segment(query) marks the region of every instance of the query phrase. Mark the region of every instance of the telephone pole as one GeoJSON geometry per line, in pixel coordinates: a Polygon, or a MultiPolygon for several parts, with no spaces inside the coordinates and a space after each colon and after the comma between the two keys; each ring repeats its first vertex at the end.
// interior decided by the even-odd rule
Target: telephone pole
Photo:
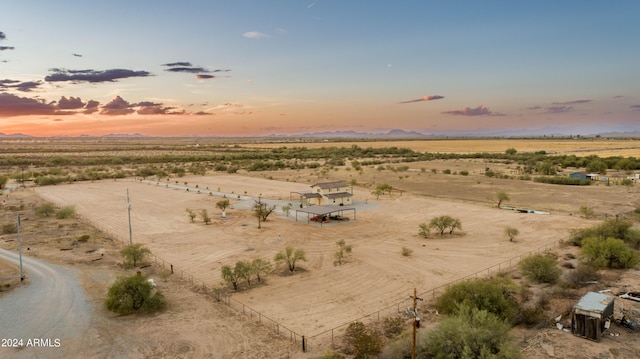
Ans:
{"type": "Polygon", "coordinates": [[[127,201],[128,213],[128,217],[129,233],[130,245],[132,245],[132,236],[131,217],[130,213],[131,211],[131,205],[129,197],[129,192],[127,188],[127,201]]]}
{"type": "Polygon", "coordinates": [[[414,359],[416,358],[416,330],[419,324],[420,319],[417,315],[417,302],[418,300],[422,301],[424,299],[417,297],[417,290],[414,286],[414,295],[409,297],[413,299],[413,308],[414,318],[413,322],[412,341],[412,354],[411,358],[414,359]]]}

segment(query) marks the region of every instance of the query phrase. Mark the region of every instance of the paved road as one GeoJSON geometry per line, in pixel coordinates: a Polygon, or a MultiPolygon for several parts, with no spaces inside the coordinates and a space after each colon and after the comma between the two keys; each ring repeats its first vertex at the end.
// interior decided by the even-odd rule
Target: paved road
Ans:
{"type": "MultiPolygon", "coordinates": [[[[0,298],[0,354],[0,358],[65,358],[82,356],[82,339],[90,324],[90,307],[82,288],[72,270],[23,255],[23,267],[29,283],[13,290],[0,298]],[[22,340],[24,347],[20,349],[3,347],[9,339],[22,340]]],[[[0,249],[0,259],[18,264],[19,260],[17,253],[0,249]]]]}

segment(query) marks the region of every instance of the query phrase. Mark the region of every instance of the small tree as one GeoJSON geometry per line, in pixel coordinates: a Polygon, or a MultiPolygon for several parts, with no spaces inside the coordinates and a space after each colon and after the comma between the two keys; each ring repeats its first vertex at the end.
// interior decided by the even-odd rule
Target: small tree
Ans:
{"type": "Polygon", "coordinates": [[[345,241],[341,240],[335,243],[338,245],[338,249],[334,254],[335,259],[336,257],[336,262],[339,266],[340,265],[344,262],[346,256],[348,256],[352,251],[352,247],[351,245],[347,245],[345,241]]]}
{"type": "Polygon", "coordinates": [[[196,212],[194,210],[187,208],[186,211],[190,220],[192,223],[195,222],[195,219],[197,216],[196,212]]]}
{"type": "Polygon", "coordinates": [[[627,245],[623,240],[610,237],[604,240],[592,237],[582,241],[582,247],[580,255],[592,265],[598,268],[634,268],[639,262],[638,253],[627,245]]]}
{"type": "Polygon", "coordinates": [[[202,209],[200,214],[203,221],[207,226],[211,221],[211,218],[210,218],[206,209],[202,209]]]}
{"type": "Polygon", "coordinates": [[[368,330],[362,322],[352,322],[347,328],[345,334],[345,343],[349,352],[354,354],[354,358],[363,359],[373,357],[380,353],[383,347],[382,339],[375,332],[368,330]]]}
{"type": "Polygon", "coordinates": [[[268,273],[272,270],[272,265],[270,261],[260,258],[256,258],[251,262],[250,269],[252,274],[256,275],[257,278],[259,283],[262,281],[261,277],[261,273],[267,274],[268,273]]]}
{"type": "Polygon", "coordinates": [[[509,201],[510,199],[509,195],[506,192],[502,191],[498,191],[495,196],[495,200],[497,203],[497,207],[500,208],[502,203],[505,202],[509,201]]]}
{"type": "Polygon", "coordinates": [[[419,235],[425,238],[428,238],[430,234],[430,227],[425,223],[421,223],[419,226],[419,235]]]}
{"type": "Polygon", "coordinates": [[[41,216],[47,216],[47,217],[54,213],[55,213],[55,207],[50,203],[42,203],[35,208],[35,213],[41,216]]]}
{"type": "MultiPolygon", "coordinates": [[[[221,271],[222,277],[225,282],[233,285],[234,290],[238,290],[240,280],[248,278],[249,272],[249,267],[247,262],[242,261],[238,261],[233,268],[227,265],[222,266],[221,271]]],[[[250,285],[250,280],[248,280],[248,281],[250,285]]]]}
{"type": "Polygon", "coordinates": [[[380,199],[378,198],[383,194],[385,193],[382,190],[378,189],[375,190],[370,193],[376,197],[376,199],[380,199]]]}
{"type": "Polygon", "coordinates": [[[268,207],[267,204],[263,202],[260,199],[256,201],[253,208],[254,212],[254,216],[258,219],[258,228],[261,228],[261,223],[267,220],[268,216],[276,209],[275,205],[271,206],[273,207],[268,207]]]}
{"type": "Polygon", "coordinates": [[[390,196],[393,189],[393,186],[389,185],[391,184],[382,183],[384,184],[379,184],[376,188],[376,190],[380,190],[383,193],[388,192],[388,193],[390,196]]]}
{"type": "Polygon", "coordinates": [[[518,264],[522,274],[531,280],[541,283],[556,283],[562,272],[562,271],[557,265],[555,259],[548,255],[538,254],[532,254],[522,259],[518,264]]]}
{"type": "Polygon", "coordinates": [[[136,243],[127,246],[121,250],[121,256],[125,259],[125,264],[134,266],[135,267],[137,263],[143,260],[147,255],[151,253],[151,251],[141,243],[136,243]]]}
{"type": "Polygon", "coordinates": [[[226,218],[226,208],[228,208],[230,204],[229,200],[228,199],[225,199],[221,200],[216,203],[216,207],[222,211],[222,218],[226,218]]]}
{"type": "Polygon", "coordinates": [[[291,202],[290,204],[289,202],[288,204],[281,207],[282,212],[286,214],[287,218],[289,216],[292,206],[291,202]]]}
{"type": "Polygon", "coordinates": [[[433,228],[437,230],[443,237],[445,230],[449,229],[449,234],[452,234],[455,229],[461,229],[461,224],[460,220],[447,215],[437,217],[433,218],[429,223],[428,227],[429,229],[433,228]]]}
{"type": "Polygon", "coordinates": [[[401,252],[403,256],[411,256],[411,255],[413,252],[413,250],[407,247],[404,247],[403,245],[401,252]]]}
{"type": "Polygon", "coordinates": [[[0,193],[5,188],[7,181],[8,183],[9,177],[5,176],[0,176],[0,193]]]}
{"type": "Polygon", "coordinates": [[[504,230],[505,235],[509,238],[510,242],[513,242],[515,238],[519,233],[519,231],[517,228],[513,227],[506,227],[504,230]]]}
{"type": "Polygon", "coordinates": [[[130,314],[136,312],[142,312],[146,313],[160,310],[166,308],[166,298],[159,290],[155,290],[153,285],[148,281],[146,276],[138,275],[118,278],[113,285],[109,288],[105,302],[105,306],[107,310],[122,314],[130,314]]]}
{"type": "Polygon", "coordinates": [[[280,252],[275,255],[274,260],[278,266],[282,263],[286,263],[290,272],[294,271],[296,266],[296,262],[301,261],[306,261],[305,254],[304,250],[300,249],[294,249],[293,247],[287,246],[284,251],[280,252]]]}

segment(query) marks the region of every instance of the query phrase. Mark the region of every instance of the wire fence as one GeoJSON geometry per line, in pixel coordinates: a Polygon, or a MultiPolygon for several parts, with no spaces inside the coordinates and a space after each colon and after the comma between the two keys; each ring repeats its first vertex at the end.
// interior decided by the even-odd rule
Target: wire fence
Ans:
{"type": "MultiPolygon", "coordinates": [[[[302,335],[247,305],[235,299],[227,292],[215,293],[220,289],[207,284],[189,273],[175,266],[171,263],[151,253],[154,264],[186,281],[196,290],[206,294],[214,294],[217,300],[254,321],[273,331],[277,335],[287,339],[294,345],[299,345],[302,351],[322,352],[328,349],[337,349],[337,339],[343,336],[348,326],[356,321],[365,324],[379,323],[386,318],[397,316],[413,305],[413,300],[408,297],[404,300],[400,300],[388,306],[319,333],[309,336],[302,335]]],[[[558,241],[514,257],[476,272],[439,286],[417,293],[422,299],[434,299],[452,285],[471,278],[488,277],[499,272],[513,268],[522,258],[531,254],[544,252],[558,247],[558,241]]],[[[119,241],[122,245],[126,245],[127,241],[122,234],[118,234],[108,229],[97,221],[90,218],[79,215],[83,220],[90,223],[98,230],[119,241]]]]}

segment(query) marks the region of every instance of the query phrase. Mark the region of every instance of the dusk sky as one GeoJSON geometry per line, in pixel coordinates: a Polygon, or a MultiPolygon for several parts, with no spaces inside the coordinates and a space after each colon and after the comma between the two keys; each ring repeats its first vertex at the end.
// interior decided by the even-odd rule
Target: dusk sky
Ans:
{"type": "Polygon", "coordinates": [[[640,131],[640,1],[546,1],[375,1],[319,0],[139,1],[3,0],[0,9],[0,134],[24,133],[32,136],[131,134],[162,136],[232,136],[309,133],[327,131],[353,131],[375,133],[396,129],[433,134],[509,132],[583,134],[599,132],[640,131]]]}

